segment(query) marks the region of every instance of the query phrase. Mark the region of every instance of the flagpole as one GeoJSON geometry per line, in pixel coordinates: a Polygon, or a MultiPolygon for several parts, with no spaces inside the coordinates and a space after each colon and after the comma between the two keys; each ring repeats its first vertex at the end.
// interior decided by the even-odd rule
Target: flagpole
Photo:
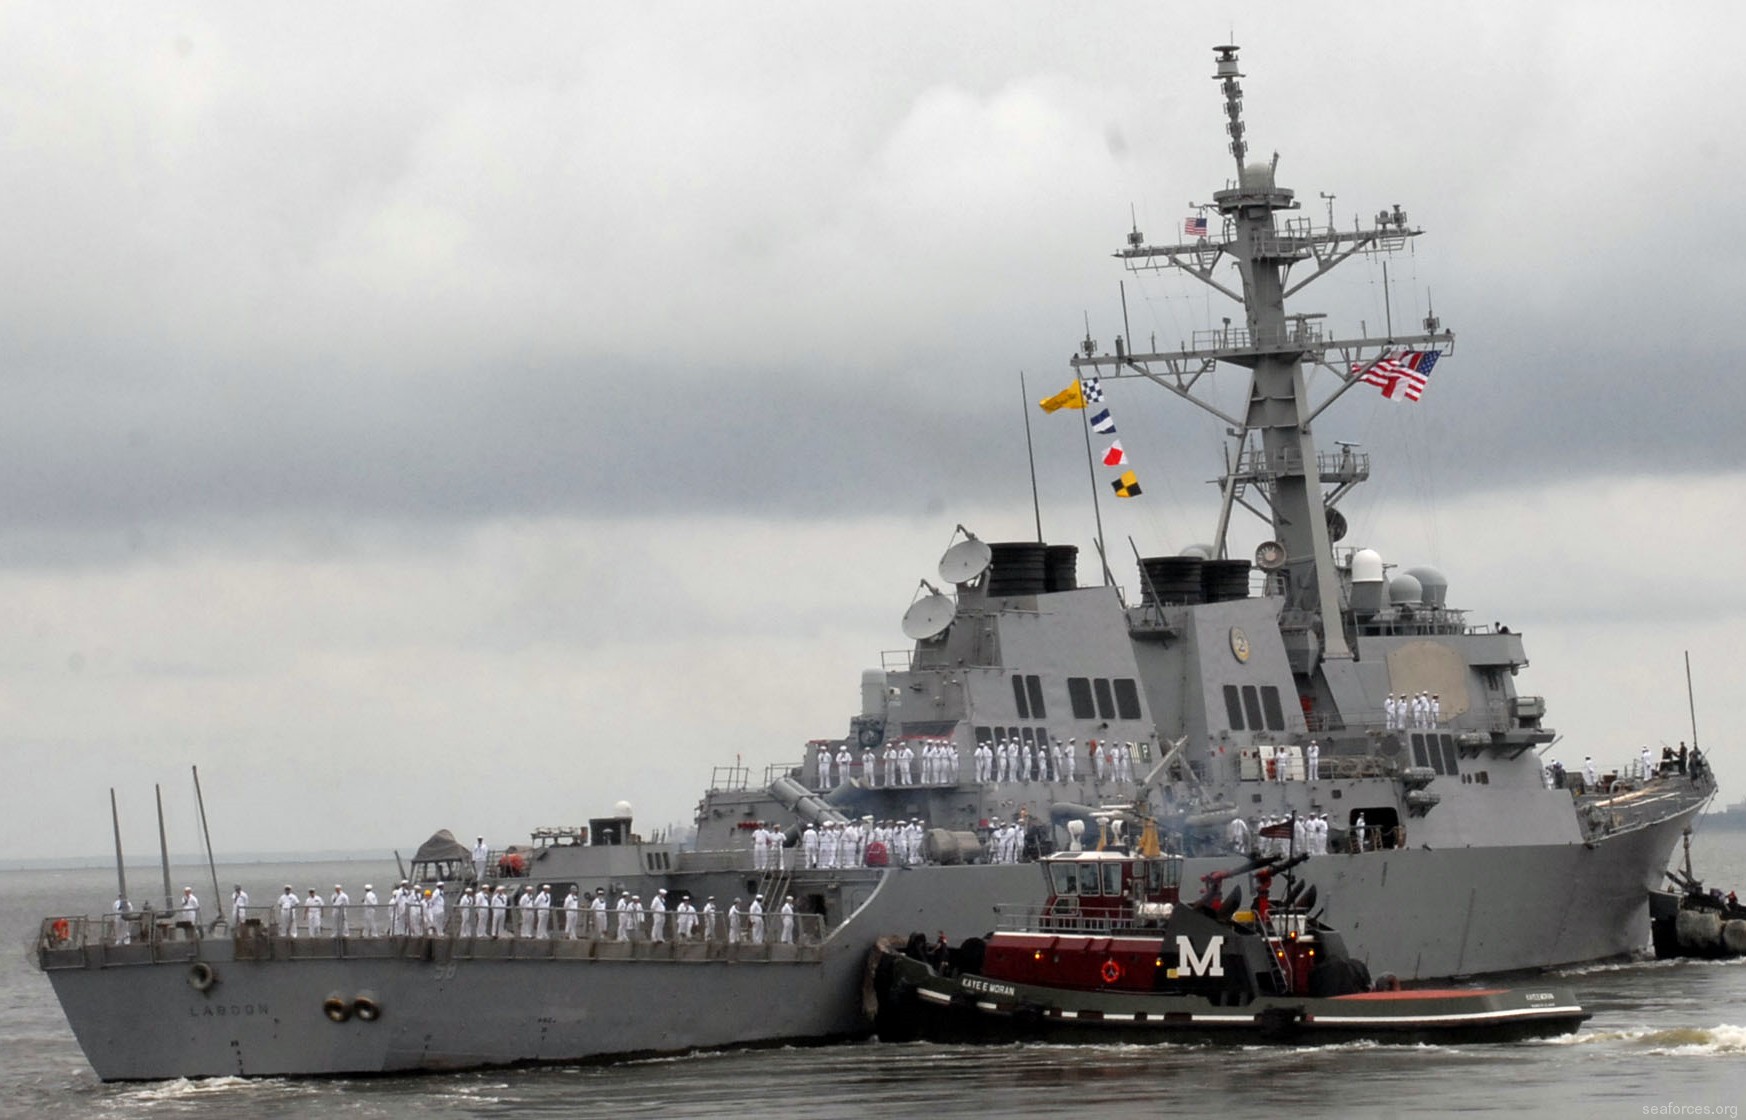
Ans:
{"type": "Polygon", "coordinates": [[[1040,517],[1040,504],[1032,438],[1032,430],[1029,421],[1029,410],[1030,404],[1024,371],[1021,370],[1021,403],[1024,416],[1027,451],[1033,495],[1033,507],[1036,520],[1037,541],[1040,545],[1044,540],[1040,517]]]}
{"type": "Polygon", "coordinates": [[[1084,435],[1088,472],[1093,498],[1097,547],[1101,564],[1105,579],[1105,586],[1113,586],[1115,582],[1108,564],[1101,518],[1101,510],[1096,473],[1090,440],[1090,423],[1086,408],[1082,407],[1079,411],[1082,418],[1082,431],[1084,435]]]}

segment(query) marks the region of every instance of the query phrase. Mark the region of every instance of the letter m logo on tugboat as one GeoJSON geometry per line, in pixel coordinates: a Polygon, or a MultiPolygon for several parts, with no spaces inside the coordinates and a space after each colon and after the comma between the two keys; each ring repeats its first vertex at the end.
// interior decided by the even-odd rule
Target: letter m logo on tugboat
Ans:
{"type": "Polygon", "coordinates": [[[1179,960],[1178,975],[1224,977],[1224,972],[1222,957],[1223,935],[1210,937],[1203,953],[1197,954],[1188,935],[1178,935],[1176,940],[1179,960]]]}

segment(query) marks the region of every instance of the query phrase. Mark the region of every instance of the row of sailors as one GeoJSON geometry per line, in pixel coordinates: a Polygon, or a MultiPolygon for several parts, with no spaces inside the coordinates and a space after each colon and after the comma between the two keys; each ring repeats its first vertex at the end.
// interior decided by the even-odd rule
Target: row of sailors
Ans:
{"type": "MultiPolygon", "coordinates": [[[[921,740],[919,750],[906,741],[888,742],[880,752],[868,747],[860,755],[861,777],[872,788],[956,783],[959,779],[960,762],[958,753],[949,741],[937,739],[921,740]]],[[[817,788],[827,790],[852,779],[855,758],[845,743],[833,754],[829,744],[819,746],[817,758],[817,788]]]]}
{"type": "MultiPolygon", "coordinates": [[[[421,890],[404,881],[392,891],[386,909],[368,883],[357,907],[339,883],[326,901],[312,888],[301,899],[288,884],[271,910],[280,937],[380,937],[385,908],[389,936],[447,935],[446,897],[441,884],[421,890]],[[362,928],[354,932],[350,922],[360,915],[362,928]],[[323,921],[331,913],[331,927],[323,921]]],[[[551,939],[554,903],[550,886],[542,883],[537,892],[527,884],[513,903],[507,887],[467,886],[457,898],[458,937],[551,939]]],[[[667,889],[660,888],[645,907],[639,895],[623,892],[609,911],[604,888],[584,897],[573,886],[561,904],[564,937],[666,942],[668,926],[667,889]],[[581,919],[584,909],[590,913],[586,927],[581,919]]],[[[712,895],[700,910],[685,895],[673,910],[673,932],[676,940],[716,940],[717,909],[712,895]]],[[[744,911],[737,897],[724,914],[728,944],[765,941],[764,896],[759,894],[744,911]]],[[[116,897],[111,935],[116,944],[132,943],[131,906],[123,896],[116,897]]],[[[782,944],[794,941],[795,915],[791,894],[775,914],[775,933],[782,944]]],[[[200,904],[191,887],[184,889],[175,919],[198,931],[200,904]]],[[[240,929],[249,918],[249,895],[237,884],[231,904],[231,922],[240,929]]]]}
{"type": "Polygon", "coordinates": [[[1441,716],[1440,695],[1421,692],[1415,695],[1403,693],[1386,697],[1384,703],[1386,722],[1388,730],[1403,730],[1407,728],[1431,728],[1439,725],[1441,716]]]}
{"type": "MultiPolygon", "coordinates": [[[[1003,738],[978,744],[972,753],[976,782],[986,784],[1038,781],[1075,781],[1079,748],[1076,738],[1042,743],[1003,738]]],[[[922,739],[919,751],[907,741],[888,743],[880,753],[868,748],[861,753],[861,776],[873,788],[957,783],[961,776],[961,755],[952,741],[941,739],[922,739]]],[[[1131,742],[1087,740],[1087,760],[1098,781],[1133,782],[1137,746],[1131,742]]],[[[853,778],[854,756],[845,744],[834,753],[828,744],[820,746],[817,757],[817,789],[828,789],[853,778]]]]}
{"type": "MultiPolygon", "coordinates": [[[[1293,854],[1326,855],[1329,851],[1329,825],[1327,813],[1294,816],[1261,816],[1252,830],[1248,821],[1241,817],[1234,818],[1227,827],[1227,839],[1232,851],[1243,855],[1256,854],[1265,857],[1285,857],[1293,854]]],[[[1361,836],[1364,828],[1363,816],[1359,814],[1353,827],[1361,836]]]]}
{"type": "MultiPolygon", "coordinates": [[[[1670,768],[1674,768],[1679,773],[1685,773],[1687,762],[1685,745],[1683,741],[1677,755],[1669,748],[1664,748],[1658,761],[1648,745],[1641,746],[1637,758],[1628,762],[1620,770],[1620,774],[1645,783],[1670,768]]],[[[1542,769],[1546,789],[1564,788],[1565,766],[1556,759],[1542,769]]],[[[1583,771],[1586,789],[1592,791],[1600,788],[1598,767],[1591,756],[1585,756],[1583,771]]]]}
{"type": "MultiPolygon", "coordinates": [[[[810,823],[801,833],[799,840],[802,865],[808,869],[867,866],[868,851],[875,845],[882,846],[888,864],[911,866],[922,863],[922,840],[925,830],[919,819],[874,821],[867,818],[859,822],[826,822],[822,829],[810,823]]],[[[774,852],[779,862],[783,853],[779,843],[782,833],[772,826],[770,830],[779,840],[774,852]]],[[[782,863],[764,865],[780,868],[782,863]]]]}

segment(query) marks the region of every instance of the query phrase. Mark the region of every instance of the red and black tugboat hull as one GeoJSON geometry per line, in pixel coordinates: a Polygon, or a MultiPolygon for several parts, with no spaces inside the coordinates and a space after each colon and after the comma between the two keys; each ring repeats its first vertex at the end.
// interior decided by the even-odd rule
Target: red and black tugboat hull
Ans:
{"type": "Polygon", "coordinates": [[[1467,988],[1371,992],[1331,997],[1260,996],[1226,1007],[1199,996],[1059,989],[1012,983],[975,974],[943,975],[932,966],[889,947],[875,950],[876,1032],[887,1041],[921,1038],[944,1042],[1047,1041],[1065,1043],[1274,1043],[1308,1045],[1363,1040],[1408,1044],[1504,1042],[1572,1033],[1589,1017],[1568,990],[1551,986],[1532,988],[1467,988]]]}

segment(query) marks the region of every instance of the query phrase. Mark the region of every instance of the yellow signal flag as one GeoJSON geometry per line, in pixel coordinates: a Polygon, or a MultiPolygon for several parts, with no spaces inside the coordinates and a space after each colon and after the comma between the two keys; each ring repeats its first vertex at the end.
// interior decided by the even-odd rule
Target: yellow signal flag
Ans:
{"type": "Polygon", "coordinates": [[[1079,381],[1075,380],[1070,386],[1055,394],[1038,402],[1043,411],[1051,413],[1063,408],[1083,410],[1087,405],[1079,381]]]}
{"type": "Polygon", "coordinates": [[[1118,498],[1128,498],[1139,496],[1142,492],[1134,471],[1126,471],[1119,478],[1110,482],[1118,498]]]}

